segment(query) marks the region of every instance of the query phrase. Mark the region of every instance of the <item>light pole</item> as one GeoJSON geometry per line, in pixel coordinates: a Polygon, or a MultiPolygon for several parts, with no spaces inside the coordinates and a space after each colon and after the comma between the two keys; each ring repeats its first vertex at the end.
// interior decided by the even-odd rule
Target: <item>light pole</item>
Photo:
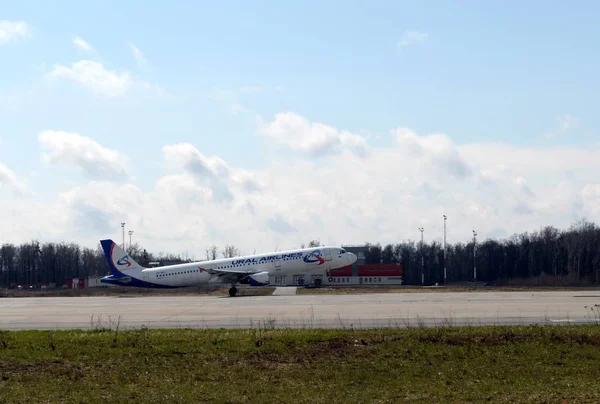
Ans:
{"type": "Polygon", "coordinates": [[[132,247],[132,235],[134,232],[135,231],[131,230],[127,233],[129,234],[130,242],[130,251],[132,247]]]}
{"type": "Polygon", "coordinates": [[[121,222],[122,230],[122,247],[125,252],[125,236],[124,227],[126,223],[125,222],[121,222]]]}
{"type": "Polygon", "coordinates": [[[447,283],[447,262],[446,243],[446,224],[447,216],[445,215],[443,215],[444,223],[444,247],[443,245],[444,252],[444,285],[448,284],[447,283]]]}
{"type": "Polygon", "coordinates": [[[421,269],[421,276],[422,286],[424,286],[424,261],[423,242],[423,236],[424,228],[420,227],[419,229],[421,233],[421,264],[422,262],[421,269]]]}
{"type": "Polygon", "coordinates": [[[474,274],[474,286],[476,286],[477,273],[476,268],[476,241],[477,233],[474,229],[473,231],[473,254],[474,274]]]}

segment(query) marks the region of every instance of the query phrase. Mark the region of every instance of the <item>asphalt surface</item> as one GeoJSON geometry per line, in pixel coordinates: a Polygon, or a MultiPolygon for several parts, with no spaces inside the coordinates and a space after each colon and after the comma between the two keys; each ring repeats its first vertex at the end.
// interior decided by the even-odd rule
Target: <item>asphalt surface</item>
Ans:
{"type": "Polygon", "coordinates": [[[600,302],[600,291],[562,291],[558,292],[483,292],[461,293],[401,293],[342,295],[249,296],[225,297],[191,296],[119,297],[54,297],[0,298],[0,329],[8,330],[31,329],[86,329],[119,325],[121,329],[145,327],[154,328],[210,328],[285,327],[303,328],[316,327],[334,328],[345,327],[363,328],[372,327],[396,327],[468,325],[591,323],[600,317],[589,308],[600,302]]]}

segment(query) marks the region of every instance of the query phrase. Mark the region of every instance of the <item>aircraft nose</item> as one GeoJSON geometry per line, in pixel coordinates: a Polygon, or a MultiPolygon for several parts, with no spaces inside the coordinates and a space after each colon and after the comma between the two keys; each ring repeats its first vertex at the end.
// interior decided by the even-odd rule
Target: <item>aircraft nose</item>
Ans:
{"type": "Polygon", "coordinates": [[[357,261],[357,257],[356,255],[352,253],[348,253],[348,260],[349,264],[352,264],[356,262],[357,261]]]}

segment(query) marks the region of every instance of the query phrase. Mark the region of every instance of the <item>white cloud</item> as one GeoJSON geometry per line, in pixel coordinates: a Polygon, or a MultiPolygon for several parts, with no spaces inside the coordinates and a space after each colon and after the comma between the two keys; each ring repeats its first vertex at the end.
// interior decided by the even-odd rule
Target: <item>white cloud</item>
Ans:
{"type": "MultiPolygon", "coordinates": [[[[84,59],[73,63],[69,66],[61,64],[55,65],[51,71],[46,73],[46,78],[55,79],[70,80],[103,96],[111,98],[122,97],[133,95],[162,95],[165,93],[164,89],[155,86],[134,77],[126,70],[119,70],[108,68],[101,62],[96,60],[84,59]]],[[[74,37],[73,44],[79,49],[89,53],[95,53],[95,51],[88,42],[79,37],[74,37]]],[[[137,61],[139,66],[147,67],[147,63],[142,52],[132,44],[129,45],[137,61]]]]}
{"type": "Polygon", "coordinates": [[[232,202],[238,196],[259,190],[261,186],[248,171],[232,168],[222,159],[216,156],[210,157],[204,156],[197,148],[190,144],[183,143],[165,146],[163,152],[168,167],[176,169],[183,169],[186,175],[195,182],[204,195],[209,195],[212,200],[223,202],[232,202]]]}
{"type": "Polygon", "coordinates": [[[100,62],[89,60],[80,60],[80,61],[72,63],[71,67],[60,65],[55,66],[48,76],[57,79],[64,79],[71,80],[81,85],[90,89],[96,93],[108,97],[123,97],[135,91],[143,93],[154,92],[158,94],[163,94],[163,90],[152,86],[148,83],[134,78],[126,70],[121,72],[109,70],[100,62]]]}
{"type": "Polygon", "coordinates": [[[407,128],[397,128],[392,134],[404,153],[406,159],[412,155],[418,157],[420,162],[424,169],[429,170],[433,169],[438,171],[438,173],[448,174],[457,177],[466,177],[472,175],[472,170],[468,163],[461,155],[459,148],[455,146],[449,137],[444,134],[433,134],[425,136],[419,136],[413,131],[407,128]]]}
{"type": "Polygon", "coordinates": [[[93,181],[88,184],[60,194],[59,199],[60,203],[65,206],[65,211],[69,213],[66,217],[68,227],[86,232],[86,229],[92,228],[99,232],[108,232],[118,218],[127,216],[129,212],[134,211],[143,203],[143,193],[136,187],[129,184],[115,184],[103,181],[93,181]]]}
{"type": "Polygon", "coordinates": [[[14,172],[5,165],[0,162],[0,191],[4,189],[8,189],[12,191],[18,195],[24,195],[28,190],[26,186],[23,182],[18,179],[14,172]]]}
{"type": "Polygon", "coordinates": [[[11,185],[16,182],[16,177],[12,171],[7,167],[4,164],[0,163],[0,186],[6,186],[11,185]]]}
{"type": "Polygon", "coordinates": [[[579,127],[579,120],[573,114],[567,113],[557,118],[557,125],[555,129],[545,135],[548,138],[552,138],[571,134],[575,130],[579,127]]]}
{"type": "Polygon", "coordinates": [[[43,154],[43,161],[48,164],[64,164],[76,167],[80,170],[87,176],[92,179],[127,180],[129,176],[127,168],[128,162],[128,158],[118,152],[105,147],[94,140],[76,133],[72,133],[61,131],[46,130],[39,135],[39,142],[44,146],[49,149],[49,153],[43,154]]]}
{"type": "MultiPolygon", "coordinates": [[[[25,198],[19,195],[11,196],[3,198],[3,194],[0,191],[0,197],[2,201],[3,209],[0,209],[0,240],[6,242],[19,243],[31,241],[33,239],[37,239],[41,241],[53,241],[72,240],[76,243],[81,241],[66,233],[65,218],[67,211],[56,202],[52,203],[45,202],[34,198],[25,198]]],[[[82,244],[94,247],[98,241],[91,241],[89,237],[81,240],[82,244]]]]}
{"type": "Polygon", "coordinates": [[[128,43],[128,44],[137,63],[140,68],[147,69],[149,66],[148,62],[143,53],[140,49],[133,44],[132,43],[128,43]]]}
{"type": "Polygon", "coordinates": [[[30,25],[23,21],[16,21],[0,20],[0,44],[5,44],[13,41],[19,38],[24,38],[30,36],[32,31],[30,25]]]}
{"type": "Polygon", "coordinates": [[[583,205],[584,209],[587,214],[589,219],[597,221],[600,221],[600,183],[589,183],[591,184],[586,184],[582,191],[583,205]]]}
{"type": "Polygon", "coordinates": [[[73,39],[73,43],[75,47],[85,52],[89,52],[93,51],[93,49],[90,44],[81,38],[77,36],[76,35],[73,39]]]}
{"type": "MultiPolygon", "coordinates": [[[[222,158],[201,153],[201,144],[169,144],[162,148],[166,170],[147,190],[130,184],[105,181],[112,175],[89,175],[97,179],[56,196],[55,202],[4,202],[5,209],[0,211],[0,236],[7,240],[52,239],[66,239],[93,246],[103,237],[121,238],[120,222],[125,220],[128,229],[135,229],[135,239],[151,252],[189,252],[197,258],[202,257],[204,249],[212,244],[235,244],[246,253],[296,247],[316,237],[326,243],[396,242],[419,237],[418,227],[425,226],[425,240],[442,239],[443,214],[448,215],[448,242],[469,241],[472,229],[477,229],[481,239],[491,236],[508,236],[516,232],[531,231],[549,224],[564,228],[583,216],[600,221],[600,188],[596,174],[600,169],[600,150],[553,148],[539,149],[487,143],[460,145],[444,134],[420,135],[411,129],[399,128],[392,132],[398,143],[390,147],[368,147],[368,154],[332,153],[325,162],[310,158],[292,161],[268,162],[261,169],[247,170],[222,158]],[[4,228],[19,228],[15,234],[8,232],[4,228]]],[[[100,170],[121,177],[118,157],[103,147],[93,143],[83,147],[81,140],[76,140],[77,147],[50,147],[61,160],[84,170],[94,166],[118,167],[100,170]],[[80,158],[81,150],[89,150],[89,155],[80,158]]],[[[341,131],[325,124],[314,124],[293,114],[291,132],[301,141],[319,125],[339,137],[341,131]]]]}
{"type": "Polygon", "coordinates": [[[406,47],[420,44],[424,43],[428,36],[427,33],[424,33],[416,31],[405,31],[401,37],[398,43],[398,49],[406,47]]]}
{"type": "Polygon", "coordinates": [[[83,60],[75,62],[69,67],[62,65],[55,66],[50,75],[52,77],[72,80],[98,93],[108,97],[115,97],[124,96],[128,90],[133,86],[133,80],[129,73],[112,71],[105,68],[102,63],[89,60],[83,60]]]}
{"type": "Polygon", "coordinates": [[[265,123],[259,118],[259,133],[269,139],[274,141],[278,144],[286,146],[293,150],[298,151],[311,156],[319,156],[335,154],[345,151],[349,151],[359,155],[364,156],[367,150],[367,141],[361,136],[347,131],[341,130],[325,124],[316,122],[311,122],[306,118],[291,112],[277,113],[273,122],[265,123]]]}
{"type": "Polygon", "coordinates": [[[517,177],[513,179],[514,183],[523,194],[527,196],[532,196],[534,195],[526,180],[522,177],[517,177]]]}

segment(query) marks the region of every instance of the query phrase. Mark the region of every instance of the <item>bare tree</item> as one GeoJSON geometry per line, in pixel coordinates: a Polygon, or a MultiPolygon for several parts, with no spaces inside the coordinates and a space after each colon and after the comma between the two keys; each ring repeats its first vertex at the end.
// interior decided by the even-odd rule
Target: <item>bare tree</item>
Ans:
{"type": "Polygon", "coordinates": [[[224,258],[231,258],[236,257],[240,255],[239,250],[233,245],[226,245],[222,253],[224,258]]]}
{"type": "Polygon", "coordinates": [[[207,260],[216,260],[218,257],[218,248],[215,244],[208,249],[206,251],[206,256],[207,260]]]}
{"type": "Polygon", "coordinates": [[[392,264],[396,263],[394,252],[394,248],[391,244],[387,244],[381,253],[381,259],[384,264],[392,264]]]}
{"type": "Polygon", "coordinates": [[[318,247],[322,246],[321,242],[318,240],[311,240],[308,245],[309,248],[318,247]]]}

